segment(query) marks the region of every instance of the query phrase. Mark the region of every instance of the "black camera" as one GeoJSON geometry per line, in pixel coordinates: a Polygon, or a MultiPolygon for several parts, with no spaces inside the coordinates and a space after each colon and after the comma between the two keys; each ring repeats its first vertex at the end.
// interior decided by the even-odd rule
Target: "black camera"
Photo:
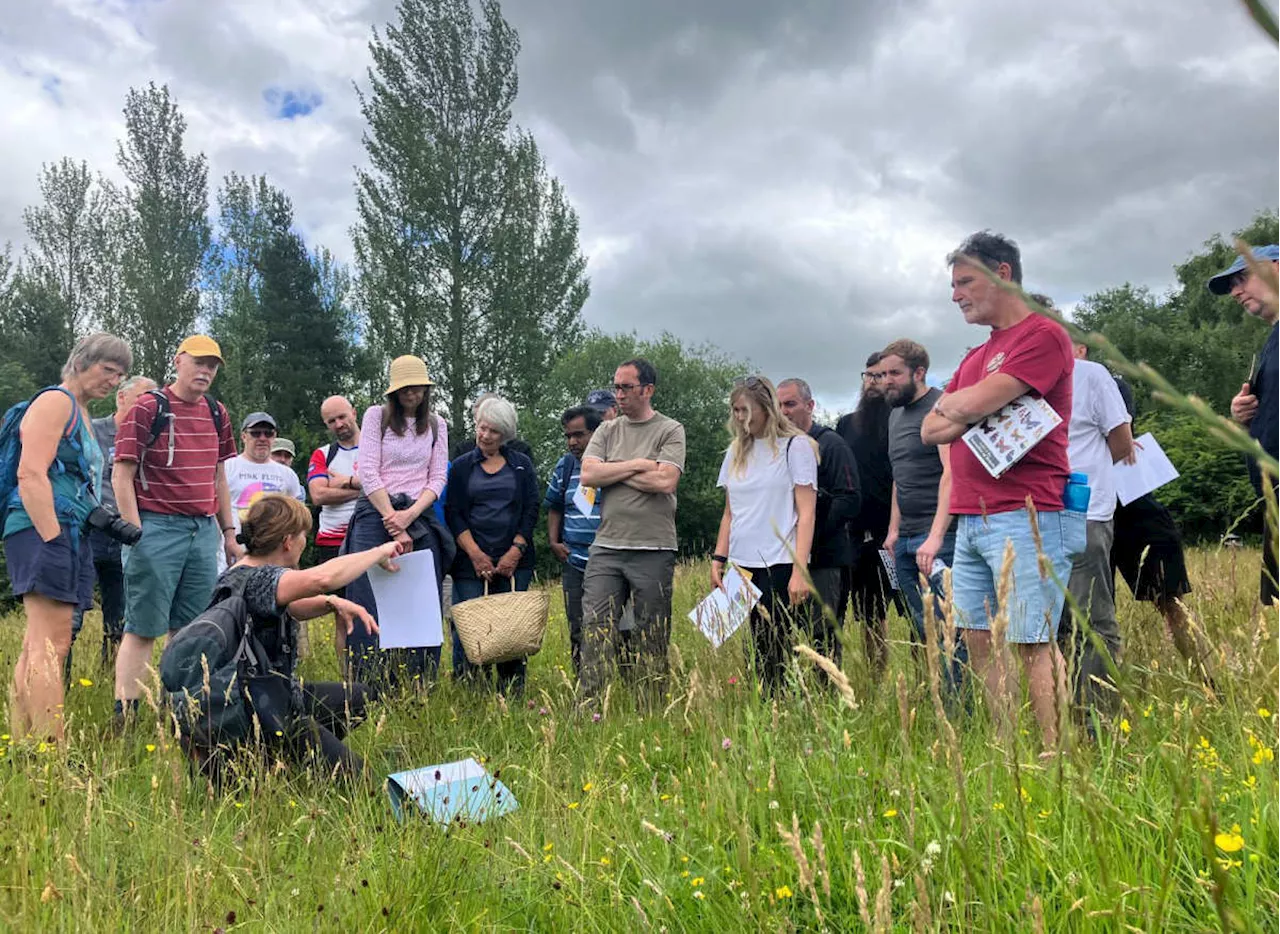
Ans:
{"type": "Polygon", "coordinates": [[[141,538],[143,533],[142,529],[125,520],[101,506],[97,506],[88,514],[87,521],[90,528],[101,532],[123,545],[132,546],[136,545],[141,538]]]}

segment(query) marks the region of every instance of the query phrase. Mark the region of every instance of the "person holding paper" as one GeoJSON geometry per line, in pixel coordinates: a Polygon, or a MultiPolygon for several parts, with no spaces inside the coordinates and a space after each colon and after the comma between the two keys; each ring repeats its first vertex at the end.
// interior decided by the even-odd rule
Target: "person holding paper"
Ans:
{"type": "MultiPolygon", "coordinates": [[[[1073,553],[1084,550],[1084,523],[1064,515],[1063,497],[1069,473],[1067,420],[1070,416],[1074,358],[1069,338],[1063,326],[1031,311],[1019,295],[1022,269],[1019,247],[1002,235],[984,231],[971,235],[950,256],[952,297],[968,323],[990,328],[988,340],[965,355],[945,391],[922,421],[921,438],[925,444],[948,444],[959,440],[973,425],[1028,393],[1043,399],[1063,420],[998,478],[993,477],[966,444],[951,444],[951,513],[958,516],[953,577],[953,600],[974,673],[985,682],[989,703],[1006,716],[1009,698],[1000,696],[999,666],[994,664],[991,628],[994,619],[1008,620],[1005,639],[1014,645],[1029,682],[1031,702],[1046,751],[1056,750],[1058,735],[1057,711],[1066,707],[1065,665],[1055,643],[1073,553]],[[1006,606],[998,608],[997,593],[1007,545],[1012,545],[1011,588],[1006,606]],[[1042,574],[1039,557],[1042,550],[1052,574],[1042,574]],[[1028,498],[1037,510],[1035,526],[1027,506],[1028,498]]],[[[1006,684],[1016,688],[1019,680],[1012,677],[1006,684]]]]}
{"type": "MultiPolygon", "coordinates": [[[[890,407],[888,454],[893,476],[891,519],[882,547],[894,556],[900,592],[909,608],[912,625],[912,653],[918,664],[922,660],[926,636],[925,604],[920,585],[921,576],[930,581],[933,594],[929,601],[936,619],[943,620],[941,572],[934,573],[937,561],[949,567],[954,559],[956,521],[950,511],[951,476],[950,463],[951,444],[927,445],[921,441],[921,423],[943,392],[925,383],[930,360],[927,350],[915,341],[899,338],[884,349],[882,391],[890,407]]],[[[962,640],[956,658],[957,665],[948,678],[949,687],[959,683],[959,663],[965,659],[962,640]]]]}
{"type": "MultiPolygon", "coordinates": [[[[362,420],[358,466],[359,484],[362,492],[351,515],[343,547],[347,551],[361,551],[394,539],[404,551],[431,550],[436,568],[437,592],[441,592],[444,570],[453,557],[453,538],[435,516],[432,508],[444,489],[447,469],[448,425],[432,411],[433,387],[424,360],[411,354],[393,359],[383,403],[367,408],[362,420]]],[[[347,640],[348,671],[355,681],[396,683],[401,675],[424,682],[435,677],[440,655],[440,646],[382,651],[376,634],[357,631],[347,640]]],[[[362,575],[348,585],[347,596],[378,619],[377,603],[367,575],[362,575]]]]}
{"type": "Polygon", "coordinates": [[[1075,361],[1072,379],[1072,410],[1069,425],[1069,454],[1070,470],[1088,475],[1091,492],[1087,515],[1085,550],[1074,556],[1069,583],[1070,604],[1063,607],[1058,634],[1059,646],[1072,662],[1075,701],[1079,706],[1106,709],[1115,694],[1109,668],[1120,663],[1121,640],[1114,603],[1111,552],[1114,539],[1114,515],[1117,503],[1113,465],[1132,456],[1134,443],[1130,415],[1113,377],[1101,364],[1087,360],[1087,344],[1073,342],[1075,361]],[[1102,641],[1102,649],[1077,623],[1075,613],[1089,619],[1089,629],[1102,641]]]}
{"type": "MultiPolygon", "coordinates": [[[[1117,570],[1131,590],[1134,600],[1152,603],[1161,614],[1176,648],[1183,658],[1192,663],[1202,679],[1213,688],[1211,651],[1182,600],[1192,589],[1187,570],[1181,534],[1168,509],[1149,493],[1126,504],[1118,503],[1114,517],[1114,536],[1111,553],[1112,593],[1116,593],[1114,577],[1117,570]]],[[[1132,390],[1122,376],[1113,376],[1131,420],[1136,416],[1135,402],[1132,390]]]]}
{"type": "Polygon", "coordinates": [[[710,571],[712,587],[720,588],[726,567],[732,561],[762,593],[750,616],[757,674],[768,695],[780,688],[791,645],[794,613],[811,595],[808,566],[813,540],[817,495],[817,443],[786,417],[779,405],[775,387],[765,377],[751,376],[737,382],[730,396],[731,415],[728,427],[733,439],[725,455],[717,485],[725,489],[725,503],[710,571]]]}
{"type": "MultiPolygon", "coordinates": [[[[1250,434],[1272,458],[1277,457],[1280,446],[1280,345],[1278,341],[1276,275],[1280,267],[1280,246],[1274,244],[1253,248],[1252,258],[1256,264],[1268,264],[1272,279],[1270,283],[1240,256],[1226,269],[1211,278],[1206,285],[1216,295],[1230,294],[1247,313],[1271,326],[1254,372],[1231,402],[1231,415],[1237,422],[1248,427],[1250,434]]],[[[1270,607],[1277,597],[1277,553],[1276,530],[1264,523],[1263,559],[1259,594],[1263,606],[1270,607]]],[[[1256,459],[1246,460],[1250,478],[1260,496],[1263,492],[1262,474],[1256,459]]],[[[1269,495],[1275,497],[1277,477],[1269,477],[1269,495]]]]}
{"type": "MultiPolygon", "coordinates": [[[[356,630],[376,635],[379,627],[371,614],[358,604],[331,594],[378,564],[394,571],[394,560],[403,549],[394,541],[336,558],[306,570],[297,569],[313,525],[310,511],[299,501],[283,493],[268,493],[256,500],[242,519],[238,540],[246,552],[242,558],[220,576],[213,594],[242,586],[251,626],[268,656],[265,664],[270,673],[254,680],[247,689],[261,727],[261,739],[268,748],[277,748],[301,764],[314,759],[327,774],[336,769],[353,776],[363,769],[362,759],[342,742],[349,728],[363,721],[370,689],[358,683],[300,681],[296,674],[298,623],[333,613],[336,630],[350,637],[356,630]],[[287,642],[280,641],[280,632],[287,633],[287,642]]],[[[216,772],[223,751],[187,747],[203,771],[216,772]]]]}
{"type": "MultiPolygon", "coordinates": [[[[503,397],[493,396],[481,403],[476,412],[476,447],[455,459],[450,466],[446,518],[459,546],[452,567],[454,605],[492,593],[523,592],[531,585],[535,561],[533,534],[540,504],[532,460],[507,445],[517,436],[517,413],[515,407],[503,397]]],[[[505,696],[523,691],[527,663],[524,657],[496,664],[497,690],[505,696]]],[[[455,679],[474,678],[478,669],[468,661],[456,627],[453,634],[453,671],[455,679]]]]}
{"type": "Polygon", "coordinates": [[[581,670],[582,617],[583,584],[590,548],[600,524],[599,492],[580,484],[581,457],[602,420],[602,413],[595,406],[585,405],[566,410],[561,417],[561,424],[568,451],[557,464],[549,480],[543,504],[547,512],[547,526],[550,548],[562,565],[562,586],[571,647],[571,659],[576,674],[581,670]]]}

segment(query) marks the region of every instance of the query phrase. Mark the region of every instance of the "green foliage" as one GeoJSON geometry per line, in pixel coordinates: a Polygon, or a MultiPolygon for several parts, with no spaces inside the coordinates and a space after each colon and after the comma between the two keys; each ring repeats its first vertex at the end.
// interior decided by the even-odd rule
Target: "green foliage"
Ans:
{"type": "Polygon", "coordinates": [[[687,553],[708,552],[713,546],[723,505],[723,493],[715,486],[728,438],[725,428],[728,417],[728,398],[734,379],[746,372],[747,365],[725,356],[709,345],[687,347],[669,333],[647,342],[633,335],[612,335],[588,331],[579,346],[560,358],[543,380],[535,406],[521,411],[521,430],[536,452],[537,465],[545,476],[565,450],[558,420],[564,409],[580,404],[590,390],[612,386],[616,366],[628,359],[643,356],[655,365],[659,377],[653,402],[655,409],[683,423],[686,432],[686,469],[678,489],[677,529],[681,549],[687,553]]]}
{"type": "Polygon", "coordinates": [[[127,137],[118,146],[118,164],[128,183],[112,221],[120,253],[119,307],[103,309],[105,327],[129,341],[133,349],[137,371],[163,382],[178,343],[194,330],[199,309],[199,277],[211,237],[208,219],[207,162],[203,154],[188,156],[184,150],[185,120],[166,87],[151,83],[145,90],[129,89],[124,110],[127,137]]]}
{"type": "Polygon", "coordinates": [[[481,388],[504,393],[520,407],[533,401],[546,368],[574,340],[587,290],[585,262],[577,247],[577,218],[558,183],[548,177],[533,140],[511,126],[511,109],[516,96],[518,38],[493,0],[401,0],[394,23],[372,37],[368,89],[357,91],[368,128],[364,141],[370,168],[357,170],[358,222],[352,232],[369,344],[383,368],[393,356],[411,352],[425,357],[453,425],[463,424],[469,399],[481,388]]]}
{"type": "Polygon", "coordinates": [[[1154,434],[1180,474],[1178,479],[1158,491],[1156,495],[1175,517],[1183,536],[1190,541],[1216,542],[1230,530],[1238,534],[1259,532],[1261,511],[1255,508],[1257,497],[1247,476],[1241,455],[1222,446],[1194,417],[1180,413],[1155,412],[1138,419],[1134,435],[1149,431],[1154,434]]]}

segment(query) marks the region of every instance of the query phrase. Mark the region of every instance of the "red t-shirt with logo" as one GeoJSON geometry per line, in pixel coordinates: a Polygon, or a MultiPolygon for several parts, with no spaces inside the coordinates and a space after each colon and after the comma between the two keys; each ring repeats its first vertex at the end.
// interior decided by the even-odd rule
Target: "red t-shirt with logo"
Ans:
{"type": "Polygon", "coordinates": [[[146,447],[158,406],[158,400],[149,393],[142,394],[126,417],[116,439],[115,460],[137,462],[139,467],[134,483],[139,510],[172,515],[209,516],[217,514],[216,466],[237,454],[227,410],[219,403],[221,431],[217,431],[208,402],[202,397],[191,403],[179,399],[167,385],[164,390],[173,417],[150,447],[146,447]],[[172,459],[170,463],[171,431],[172,435],[172,459]]]}
{"type": "Polygon", "coordinates": [[[1072,405],[1072,376],[1075,361],[1069,336],[1062,326],[1036,313],[1008,328],[993,330],[988,341],[967,353],[945,390],[950,393],[973,386],[996,371],[1014,377],[1028,385],[1032,394],[1043,397],[1063,421],[999,478],[994,478],[961,440],[950,447],[952,480],[951,513],[973,515],[1008,512],[1024,508],[1029,494],[1038,511],[1062,511],[1062,497],[1069,473],[1068,430],[1072,405]]]}

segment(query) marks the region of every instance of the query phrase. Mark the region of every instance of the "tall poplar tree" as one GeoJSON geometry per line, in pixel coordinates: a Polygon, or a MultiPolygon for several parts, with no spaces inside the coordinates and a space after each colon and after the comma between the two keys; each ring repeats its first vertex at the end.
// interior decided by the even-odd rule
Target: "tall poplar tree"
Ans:
{"type": "Polygon", "coordinates": [[[511,109],[519,88],[515,63],[520,41],[494,0],[400,0],[396,22],[373,34],[367,90],[357,89],[368,128],[363,140],[370,164],[357,171],[358,220],[353,237],[369,346],[384,361],[404,352],[425,357],[455,426],[461,425],[469,398],[480,388],[505,392],[518,406],[532,403],[539,379],[554,358],[576,340],[588,285],[577,238],[577,217],[558,182],[549,178],[532,138],[513,127],[511,109]]]}
{"type": "Polygon", "coordinates": [[[199,286],[202,267],[211,240],[208,220],[207,163],[204,154],[188,155],[183,148],[186,122],[166,87],[150,83],[146,89],[130,89],[125,106],[126,136],[118,145],[117,162],[127,181],[114,222],[120,251],[120,306],[110,312],[106,325],[131,342],[138,371],[160,380],[164,378],[176,345],[195,328],[200,303],[199,286]]]}

